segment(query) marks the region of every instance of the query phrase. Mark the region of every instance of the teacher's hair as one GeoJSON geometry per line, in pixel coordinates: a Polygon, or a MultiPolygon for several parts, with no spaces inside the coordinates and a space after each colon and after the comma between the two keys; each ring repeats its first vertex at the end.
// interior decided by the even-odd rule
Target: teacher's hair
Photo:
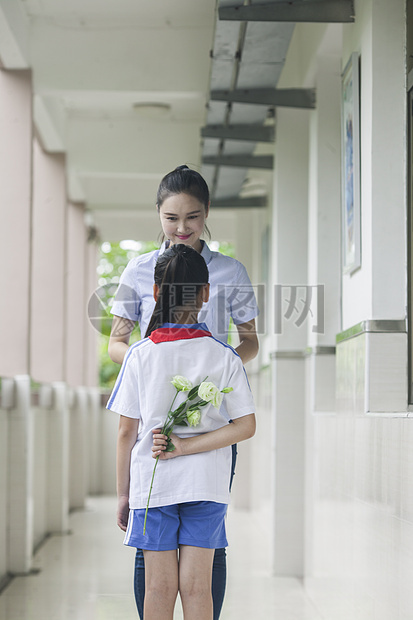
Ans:
{"type": "Polygon", "coordinates": [[[208,185],[202,176],[197,171],[190,169],[187,165],[182,165],[165,175],[161,181],[157,193],[157,206],[158,210],[165,200],[171,196],[183,193],[190,195],[196,198],[207,210],[209,206],[210,198],[208,185]]]}
{"type": "Polygon", "coordinates": [[[198,294],[202,287],[208,283],[209,275],[207,266],[202,256],[190,246],[182,244],[175,244],[160,255],[156,263],[154,273],[154,280],[159,288],[157,301],[145,335],[147,337],[164,323],[175,322],[177,313],[184,308],[196,307],[198,294]]]}

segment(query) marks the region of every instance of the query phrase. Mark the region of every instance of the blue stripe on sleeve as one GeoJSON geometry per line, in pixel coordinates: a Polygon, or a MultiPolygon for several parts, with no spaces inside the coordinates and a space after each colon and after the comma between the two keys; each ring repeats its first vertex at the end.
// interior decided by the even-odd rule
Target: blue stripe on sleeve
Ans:
{"type": "Polygon", "coordinates": [[[213,336],[211,338],[221,345],[225,347],[230,349],[237,357],[241,357],[239,355],[231,345],[220,340],[213,336]]]}
{"type": "Polygon", "coordinates": [[[107,409],[110,409],[116,396],[122,381],[125,370],[131,354],[133,350],[150,339],[146,338],[139,341],[132,345],[129,349],[123,362],[120,374],[119,374],[114,388],[106,406],[107,409]]]}
{"type": "MultiPolygon", "coordinates": [[[[225,343],[221,341],[213,336],[211,338],[223,346],[230,349],[239,359],[241,359],[239,355],[232,346],[227,343],[225,343]]],[[[242,362],[242,366],[249,389],[252,391],[249,382],[247,374],[243,363],[242,362]]]]}

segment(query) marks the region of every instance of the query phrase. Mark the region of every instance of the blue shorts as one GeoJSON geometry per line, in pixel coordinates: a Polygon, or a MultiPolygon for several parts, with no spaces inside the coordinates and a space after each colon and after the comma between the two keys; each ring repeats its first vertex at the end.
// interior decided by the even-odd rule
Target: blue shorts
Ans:
{"type": "Polygon", "coordinates": [[[146,550],[162,551],[179,549],[179,545],[186,545],[211,549],[222,548],[228,545],[225,528],[225,517],[227,510],[227,504],[218,503],[209,501],[197,501],[152,508],[148,510],[145,536],[143,530],[145,514],[145,509],[130,509],[128,524],[124,544],[146,550]]]}

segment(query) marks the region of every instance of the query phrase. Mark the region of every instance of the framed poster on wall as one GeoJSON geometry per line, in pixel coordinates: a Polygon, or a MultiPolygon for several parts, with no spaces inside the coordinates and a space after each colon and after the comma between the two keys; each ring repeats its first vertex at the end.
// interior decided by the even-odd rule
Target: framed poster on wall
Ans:
{"type": "Polygon", "coordinates": [[[342,114],[341,131],[342,153],[342,242],[343,272],[351,274],[361,266],[361,225],[360,202],[360,105],[359,82],[359,57],[358,53],[353,53],[342,74],[341,110],[342,114]]]}

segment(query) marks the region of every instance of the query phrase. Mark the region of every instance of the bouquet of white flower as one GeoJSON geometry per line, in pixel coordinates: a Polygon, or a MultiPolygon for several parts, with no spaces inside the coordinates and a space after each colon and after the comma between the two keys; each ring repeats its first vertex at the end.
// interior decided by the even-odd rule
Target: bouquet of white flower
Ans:
{"type": "MultiPolygon", "coordinates": [[[[161,433],[168,437],[168,444],[166,450],[168,452],[174,451],[175,447],[170,439],[169,439],[174,426],[197,426],[201,419],[201,412],[200,408],[210,403],[218,410],[221,405],[224,393],[232,392],[233,388],[227,387],[220,391],[212,382],[206,382],[206,377],[200,384],[193,387],[191,382],[187,378],[180,375],[177,375],[172,378],[171,382],[176,389],[176,392],[171,404],[164,424],[161,433]],[[173,411],[173,406],[177,397],[180,392],[188,392],[186,400],[173,411]]],[[[155,461],[147,503],[144,522],[143,534],[145,535],[146,531],[146,523],[155,472],[159,459],[159,455],[155,461]]]]}

